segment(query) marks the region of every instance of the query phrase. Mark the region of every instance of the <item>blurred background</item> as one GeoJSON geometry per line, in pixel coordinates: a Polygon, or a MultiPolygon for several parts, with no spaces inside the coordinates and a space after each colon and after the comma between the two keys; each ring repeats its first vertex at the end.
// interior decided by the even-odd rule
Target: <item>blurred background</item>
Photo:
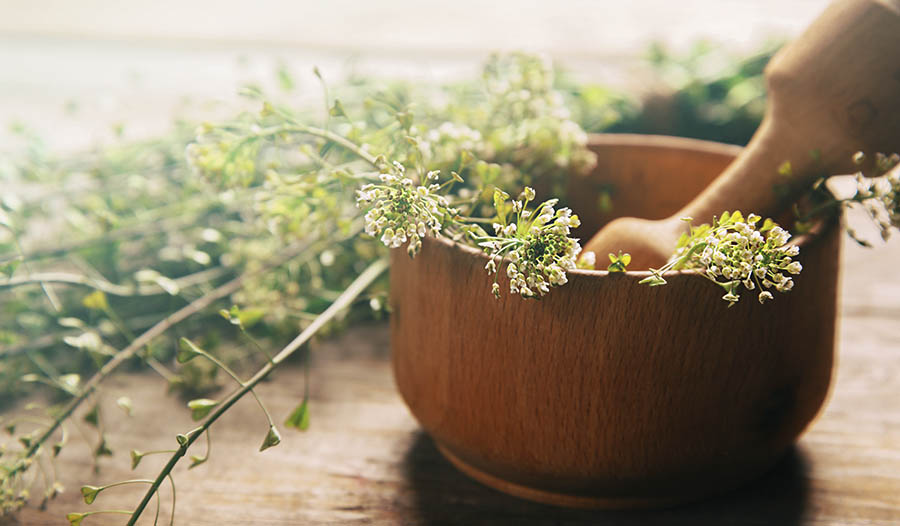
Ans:
{"type": "MultiPolygon", "coordinates": [[[[556,64],[555,86],[571,112],[570,119],[588,132],[660,133],[745,145],[761,120],[766,103],[762,70],[776,48],[802,31],[825,7],[829,0],[641,0],[616,2],[576,0],[329,1],[229,0],[0,0],[0,286],[0,354],[0,413],[14,409],[47,378],[74,382],[62,384],[64,397],[113,353],[174,311],[290,254],[285,245],[334,222],[328,208],[295,204],[292,193],[266,192],[201,176],[186,161],[186,146],[215,130],[201,121],[247,125],[261,113],[260,99],[240,97],[239,90],[249,87],[312,122],[321,122],[338,96],[357,117],[381,85],[401,113],[423,85],[484,90],[478,76],[491,51],[520,51],[546,53],[556,64]],[[330,90],[327,98],[312,68],[317,67],[330,90]],[[33,274],[58,280],[50,290],[33,274]],[[45,362],[70,375],[46,373],[45,362]]],[[[861,480],[877,490],[897,480],[883,475],[896,455],[897,413],[883,410],[898,392],[896,369],[900,313],[899,243],[895,238],[885,249],[870,251],[845,242],[841,295],[841,378],[829,411],[806,442],[824,494],[848,517],[891,512],[893,490],[862,492],[853,485],[861,480]]],[[[229,381],[208,361],[176,363],[177,336],[189,334],[242,374],[257,369],[263,358],[241,338],[258,337],[266,348],[277,349],[317,317],[382,248],[371,238],[340,240],[331,232],[314,248],[319,256],[254,274],[236,291],[147,346],[146,356],[174,368],[167,385],[183,398],[163,402],[182,411],[185,399],[217,393],[229,381]],[[241,305],[226,321],[215,309],[241,305]]],[[[324,338],[360,320],[384,318],[388,284],[374,285],[349,313],[317,333],[324,338]]],[[[84,449],[64,453],[63,480],[72,488],[86,462],[84,449]]],[[[386,338],[375,340],[387,397],[398,404],[385,360],[386,338]]],[[[110,443],[121,453],[142,434],[122,429],[110,443]]],[[[105,432],[100,426],[87,439],[98,439],[94,460],[107,455],[105,432]]],[[[69,491],[51,512],[76,509],[78,491],[69,491]]],[[[341,165],[344,150],[309,149],[341,165]]],[[[616,206],[612,189],[603,188],[597,207],[616,206]]],[[[216,491],[208,510],[234,498],[232,492],[216,491]]],[[[293,383],[280,396],[300,400],[300,386],[293,383]]],[[[827,506],[810,500],[815,523],[827,506]]],[[[351,361],[339,347],[322,354],[351,361]]],[[[468,102],[446,118],[467,117],[468,102]]],[[[550,132],[548,142],[555,153],[560,134],[550,132]]],[[[324,467],[336,457],[322,457],[309,464],[324,467]]],[[[133,359],[123,370],[141,370],[143,364],[133,359]]],[[[468,495],[450,502],[472,506],[468,495]]],[[[876,239],[870,223],[862,236],[876,239]]],[[[246,436],[228,447],[246,447],[246,436]]],[[[237,164],[232,154],[222,166],[237,164]]]]}
{"type": "Polygon", "coordinates": [[[275,71],[282,67],[295,75],[298,96],[320,97],[319,87],[310,70],[316,64],[327,78],[336,81],[350,74],[432,81],[474,76],[488,52],[500,50],[544,51],[581,82],[596,82],[640,97],[664,89],[679,89],[693,77],[724,75],[735,57],[751,57],[800,32],[826,5],[826,0],[688,0],[677,2],[650,0],[627,2],[568,0],[529,2],[515,0],[432,2],[397,0],[377,2],[333,1],[141,0],[0,0],[0,153],[17,148],[23,125],[41,137],[48,150],[82,149],[120,134],[131,140],[166,131],[175,117],[194,119],[212,118],[218,104],[231,100],[241,84],[276,82],[275,71]],[[704,52],[708,60],[693,63],[691,71],[657,67],[662,50],[682,63],[704,52]],[[654,68],[652,43],[658,43],[654,68]]]}

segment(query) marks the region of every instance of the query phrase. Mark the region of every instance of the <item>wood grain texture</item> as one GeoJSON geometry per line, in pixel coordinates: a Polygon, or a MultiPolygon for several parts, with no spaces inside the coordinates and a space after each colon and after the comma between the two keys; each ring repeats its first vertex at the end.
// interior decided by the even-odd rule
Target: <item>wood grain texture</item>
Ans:
{"type": "MultiPolygon", "coordinates": [[[[776,470],[736,491],[698,503],[668,510],[619,512],[568,510],[516,499],[478,484],[451,466],[414,421],[396,391],[391,374],[388,327],[380,325],[353,329],[340,339],[317,346],[313,356],[312,427],[307,433],[286,432],[281,446],[257,454],[265,424],[250,400],[242,402],[215,427],[214,457],[208,464],[190,471],[179,468],[175,475],[179,490],[177,524],[266,526],[292,524],[462,525],[745,526],[892,526],[900,522],[900,336],[900,315],[859,286],[874,280],[862,273],[845,280],[842,297],[855,303],[842,316],[835,386],[826,409],[776,470]],[[857,314],[867,297],[866,314],[857,314]]],[[[192,426],[181,401],[175,398],[159,398],[166,386],[150,374],[115,376],[105,394],[112,426],[109,439],[117,455],[103,461],[101,474],[89,473],[88,446],[76,437],[59,465],[68,490],[44,512],[29,507],[14,517],[0,518],[2,526],[65,526],[64,512],[86,509],[77,490],[79,484],[112,481],[133,477],[127,456],[128,448],[171,447],[174,435],[192,426]],[[125,393],[137,400],[134,419],[119,417],[111,401],[125,393]]],[[[286,416],[302,394],[302,367],[289,364],[259,391],[276,415],[286,416]]],[[[846,264],[861,259],[885,265],[900,258],[900,244],[895,244],[878,254],[848,245],[846,264]]],[[[137,491],[124,489],[103,494],[94,506],[131,507],[140,499],[137,491]]],[[[89,524],[101,526],[123,524],[120,517],[94,517],[89,524]]],[[[155,465],[149,457],[137,476],[151,475],[155,465]]],[[[164,488],[164,513],[168,493],[164,488]]]]}
{"type": "Polygon", "coordinates": [[[680,219],[689,216],[706,223],[724,210],[752,211],[766,217],[780,214],[822,174],[853,173],[857,168],[850,160],[855,151],[864,151],[872,158],[875,152],[891,153],[900,150],[900,3],[893,0],[835,0],[802,35],[778,52],[767,66],[765,74],[769,101],[765,118],[748,146],[734,162],[695,199],[666,219],[650,221],[627,218],[611,223],[591,238],[584,248],[601,253],[623,250],[632,254],[634,268],[658,267],[664,264],[686,226],[680,219]],[[785,161],[793,168],[790,180],[780,173],[780,168],[785,161]]]}
{"type": "MultiPolygon", "coordinates": [[[[806,264],[794,290],[762,306],[750,292],[738,305],[726,309],[722,290],[694,271],[673,275],[666,286],[652,288],[638,283],[647,273],[571,272],[567,284],[535,302],[507,294],[498,301],[489,293],[493,278],[483,271],[487,258],[477,250],[429,238],[414,261],[395,249],[392,261],[391,315],[394,368],[398,386],[411,411],[457,465],[480,481],[520,496],[567,506],[622,508],[671,505],[735,487],[769,469],[817,413],[831,378],[840,235],[833,229],[803,245],[800,259],[806,264]]],[[[617,165],[615,172],[597,171],[594,176],[619,188],[617,202],[635,205],[616,211],[637,217],[656,212],[661,201],[675,207],[690,200],[726,159],[710,154],[711,144],[682,140],[677,147],[651,137],[636,157],[630,136],[623,154],[614,146],[615,136],[607,136],[603,145],[595,148],[603,165],[617,165]],[[632,185],[627,177],[639,173],[645,181],[632,185]],[[661,198],[646,189],[665,189],[661,198]]],[[[584,223],[582,231],[593,232],[600,225],[584,223]]],[[[509,288],[501,268],[501,289],[509,288]]],[[[588,201],[597,196],[574,192],[588,201]]]]}

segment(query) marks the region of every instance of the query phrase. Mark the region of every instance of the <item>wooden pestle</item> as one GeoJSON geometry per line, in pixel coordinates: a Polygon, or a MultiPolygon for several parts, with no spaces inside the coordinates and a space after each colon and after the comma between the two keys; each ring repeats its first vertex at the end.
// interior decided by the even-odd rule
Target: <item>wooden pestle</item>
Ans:
{"type": "MultiPolygon", "coordinates": [[[[620,250],[632,254],[631,269],[657,268],[665,263],[674,250],[678,237],[689,227],[681,218],[692,217],[695,223],[709,222],[725,210],[751,212],[767,217],[779,214],[821,175],[855,171],[850,158],[856,151],[889,153],[900,150],[900,0],[837,0],[826,9],[803,34],[776,54],[765,69],[769,100],[766,115],[751,141],[735,161],[691,202],[669,218],[654,221],[623,217],[609,223],[586,244],[585,251],[593,251],[600,258],[620,250]],[[786,178],[778,169],[786,162],[790,162],[792,177],[786,178]],[[776,193],[775,186],[790,181],[786,192],[776,193]]],[[[678,185],[677,173],[669,184],[678,185]]]]}

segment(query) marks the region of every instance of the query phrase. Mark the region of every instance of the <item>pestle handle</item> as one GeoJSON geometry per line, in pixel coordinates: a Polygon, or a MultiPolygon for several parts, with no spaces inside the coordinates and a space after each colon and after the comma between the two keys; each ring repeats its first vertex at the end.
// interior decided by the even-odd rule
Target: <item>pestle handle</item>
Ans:
{"type": "Polygon", "coordinates": [[[765,72],[769,95],[769,105],[763,122],[744,152],[702,193],[670,219],[690,216],[701,222],[709,221],[724,210],[742,209],[766,216],[777,215],[820,175],[854,171],[850,160],[854,152],[892,152],[900,149],[900,0],[841,0],[830,5],[803,34],[773,57],[765,72]],[[790,163],[793,175],[789,179],[779,173],[779,167],[786,161],[790,163]],[[788,181],[790,190],[779,195],[773,188],[788,181]]]}
{"type": "Polygon", "coordinates": [[[837,0],[828,7],[803,34],[773,57],[765,73],[770,98],[765,118],[748,146],[725,171],[690,203],[669,218],[656,221],[622,217],[609,223],[589,240],[584,249],[601,255],[619,250],[631,253],[633,269],[659,267],[670,257],[680,235],[688,228],[681,218],[690,217],[703,224],[728,209],[776,217],[820,176],[855,171],[850,158],[856,151],[889,153],[900,150],[900,0],[837,0]],[[793,175],[789,179],[779,173],[779,168],[785,161],[790,162],[793,175]],[[774,186],[788,183],[779,193],[774,186]],[[819,152],[816,160],[811,154],[819,152]]]}

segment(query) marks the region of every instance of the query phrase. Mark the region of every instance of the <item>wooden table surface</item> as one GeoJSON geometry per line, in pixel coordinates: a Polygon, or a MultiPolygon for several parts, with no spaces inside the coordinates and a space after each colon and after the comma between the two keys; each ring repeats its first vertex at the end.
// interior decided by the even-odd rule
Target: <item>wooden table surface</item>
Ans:
{"type": "MultiPolygon", "coordinates": [[[[188,472],[183,465],[175,473],[178,490],[177,525],[227,524],[260,525],[356,523],[434,525],[442,524],[761,525],[900,525],[900,278],[896,272],[900,242],[872,251],[845,245],[837,371],[828,405],[786,459],[768,476],[733,493],[682,508],[642,512],[593,512],[566,510],[522,501],[487,488],[463,476],[444,460],[410,415],[394,388],[389,361],[389,335],[386,324],[354,328],[338,339],[319,344],[314,353],[312,381],[312,426],[306,434],[285,429],[282,445],[258,454],[266,423],[251,400],[243,400],[213,428],[212,460],[188,472]]],[[[136,476],[129,470],[129,449],[173,448],[176,434],[193,428],[181,400],[161,397],[165,385],[154,375],[122,375],[112,378],[105,395],[108,415],[119,414],[111,402],[126,391],[135,400],[135,416],[111,418],[110,441],[116,456],[103,460],[101,473],[92,475],[86,443],[73,443],[61,456],[62,479],[69,489],[43,512],[29,507],[13,518],[0,519],[2,525],[64,525],[66,511],[134,506],[143,488],[116,488],[103,493],[91,509],[81,503],[78,488],[81,483],[107,483],[136,476]]],[[[281,421],[302,396],[302,369],[289,364],[258,390],[281,421]]],[[[153,477],[163,458],[147,457],[137,471],[137,477],[153,477]]],[[[94,516],[84,524],[122,524],[122,516],[94,516]]],[[[168,511],[169,487],[163,490],[163,511],[168,511]]],[[[151,512],[144,523],[152,524],[151,512]]]]}

